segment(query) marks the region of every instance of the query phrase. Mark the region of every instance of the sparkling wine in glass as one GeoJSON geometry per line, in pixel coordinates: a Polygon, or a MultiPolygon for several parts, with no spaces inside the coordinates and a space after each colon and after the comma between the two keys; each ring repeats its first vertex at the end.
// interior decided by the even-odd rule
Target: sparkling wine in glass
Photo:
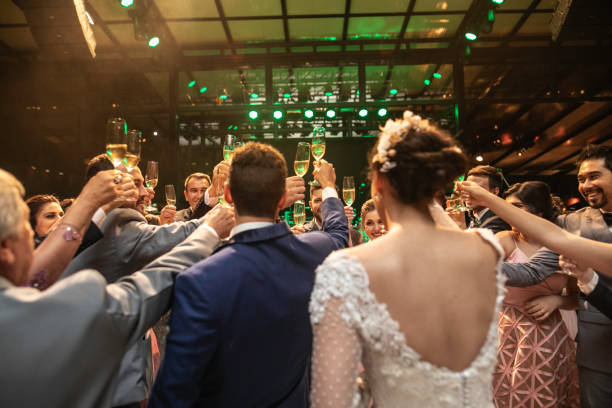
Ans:
{"type": "Polygon", "coordinates": [[[354,176],[345,176],[343,179],[343,189],[342,193],[343,195],[343,199],[348,206],[352,206],[352,205],[355,200],[355,191],[354,176]]]}
{"type": "Polygon", "coordinates": [[[295,225],[300,226],[304,225],[305,221],[305,206],[304,202],[300,200],[295,202],[293,208],[293,217],[295,225]]]}
{"type": "Polygon", "coordinates": [[[106,137],[106,153],[115,167],[117,167],[121,165],[126,157],[127,153],[127,124],[125,119],[118,117],[107,120],[106,137]]]}
{"type": "Polygon", "coordinates": [[[294,170],[297,175],[303,177],[307,172],[309,167],[310,157],[310,147],[309,143],[305,142],[298,142],[297,149],[294,164],[294,170]]]}
{"type": "MultiPolygon", "coordinates": [[[[145,185],[149,188],[154,190],[158,183],[158,162],[154,161],[149,161],[147,164],[147,168],[145,176],[145,185]]],[[[145,211],[150,212],[155,212],[156,208],[150,203],[145,207],[145,211]]]]}
{"type": "Polygon", "coordinates": [[[174,185],[166,185],[165,188],[165,193],[167,205],[172,206],[176,206],[176,195],[174,185]]]}
{"type": "Polygon", "coordinates": [[[223,160],[228,161],[226,162],[231,162],[232,159],[234,154],[235,149],[236,137],[228,134],[224,137],[223,150],[223,160]]]}
{"type": "Polygon", "coordinates": [[[126,167],[129,172],[133,170],[138,164],[140,160],[141,152],[141,147],[142,133],[135,129],[131,129],[133,130],[128,131],[126,136],[127,146],[127,153],[124,162],[126,167]]]}
{"type": "Polygon", "coordinates": [[[313,158],[318,161],[324,156],[326,148],[325,135],[325,129],[321,127],[322,128],[313,128],[313,137],[311,149],[313,158]]]}

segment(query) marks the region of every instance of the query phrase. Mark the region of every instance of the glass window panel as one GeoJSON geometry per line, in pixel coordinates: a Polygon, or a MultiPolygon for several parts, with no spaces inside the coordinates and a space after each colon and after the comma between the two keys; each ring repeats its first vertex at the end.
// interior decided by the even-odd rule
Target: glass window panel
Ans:
{"type": "Polygon", "coordinates": [[[284,40],[284,34],[282,20],[263,20],[241,21],[228,21],[228,23],[232,37],[236,41],[258,41],[265,40],[269,41],[284,40]]]}
{"type": "Polygon", "coordinates": [[[239,54],[265,54],[267,51],[267,49],[263,48],[240,48],[235,51],[239,54]]]}
{"type": "Polygon", "coordinates": [[[221,51],[217,49],[210,49],[208,50],[183,50],[183,55],[186,56],[197,56],[216,55],[220,55],[221,51]]]}
{"type": "Polygon", "coordinates": [[[547,13],[533,13],[522,26],[517,35],[550,35],[550,27],[551,15],[547,13]]]}
{"type": "Polygon", "coordinates": [[[441,78],[436,78],[432,76],[430,88],[433,90],[442,91],[448,91],[453,89],[453,68],[451,64],[445,64],[440,66],[436,73],[440,74],[441,78]]]}
{"type": "Polygon", "coordinates": [[[462,15],[435,15],[430,16],[412,16],[410,20],[406,31],[405,38],[430,38],[449,37],[454,35],[463,17],[462,15]]]}
{"type": "Polygon", "coordinates": [[[448,42],[426,42],[422,43],[409,43],[410,49],[429,49],[442,48],[446,48],[450,45],[449,44],[448,42]]]}
{"type": "Polygon", "coordinates": [[[2,4],[2,14],[0,17],[0,24],[27,24],[27,21],[21,9],[11,1],[4,1],[2,4]]]}
{"type": "Polygon", "coordinates": [[[108,28],[121,44],[122,46],[130,48],[131,47],[137,48],[142,47],[148,47],[146,41],[142,40],[136,40],[134,34],[134,28],[132,24],[113,24],[108,26],[108,28]]]}
{"type": "Polygon", "coordinates": [[[304,46],[300,47],[291,47],[290,50],[292,52],[312,52],[314,51],[314,47],[310,46],[304,46]]]}
{"type": "Polygon", "coordinates": [[[169,76],[167,72],[146,72],[145,75],[158,95],[163,99],[165,103],[168,103],[169,97],[169,76]]]}
{"type": "MultiPolygon", "coordinates": [[[[251,16],[274,15],[282,15],[281,2],[277,0],[252,0],[248,1],[242,0],[221,0],[224,12],[226,16],[251,16]]],[[[210,3],[214,3],[211,0],[210,3]]]]}
{"type": "Polygon", "coordinates": [[[497,47],[501,46],[502,42],[492,41],[477,41],[469,45],[473,48],[480,48],[493,47],[497,47]]]}
{"type": "Polygon", "coordinates": [[[512,30],[519,20],[523,14],[517,14],[512,13],[510,14],[496,14],[495,19],[491,33],[481,33],[480,35],[484,37],[491,36],[502,36],[508,34],[512,30]]]}
{"type": "Polygon", "coordinates": [[[168,27],[178,43],[181,45],[191,44],[212,43],[224,42],[227,41],[221,22],[167,22],[168,27]]]}
{"type": "Polygon", "coordinates": [[[398,94],[413,95],[417,94],[425,88],[424,80],[430,78],[434,70],[435,66],[430,64],[425,64],[421,65],[400,65],[394,66],[389,84],[389,88],[393,88],[398,89],[398,94]]]}
{"type": "Polygon", "coordinates": [[[361,0],[352,0],[350,13],[391,13],[400,12],[405,13],[408,7],[409,0],[389,0],[383,1],[361,0]]]}
{"type": "MultiPolygon", "coordinates": [[[[218,17],[219,15],[216,7],[214,1],[173,0],[171,1],[165,0],[155,0],[155,2],[162,15],[165,19],[172,18],[186,18],[209,17],[218,17]]],[[[106,3],[118,3],[118,1],[111,1],[105,0],[106,3]]]]}
{"type": "Polygon", "coordinates": [[[416,12],[429,12],[434,11],[438,12],[443,11],[467,11],[472,3],[472,0],[417,0],[414,10],[416,12]]]}
{"type": "Polygon", "coordinates": [[[335,40],[341,37],[342,33],[343,22],[342,18],[317,18],[313,19],[289,19],[289,30],[290,38],[294,40],[324,40],[322,39],[335,40]]]}
{"type": "Polygon", "coordinates": [[[91,0],[87,2],[97,13],[103,20],[130,20],[127,9],[121,6],[119,1],[97,0],[91,0]]]}
{"type": "Polygon", "coordinates": [[[342,47],[340,46],[319,46],[315,49],[318,51],[327,52],[338,52],[342,50],[342,47]]]}
{"type": "Polygon", "coordinates": [[[372,38],[376,39],[381,38],[396,38],[400,32],[404,17],[398,16],[392,17],[351,17],[349,20],[348,33],[347,33],[350,38],[372,38]]]}
{"type": "Polygon", "coordinates": [[[558,0],[542,0],[539,4],[536,9],[554,9],[556,6],[558,0]]]}
{"type": "Polygon", "coordinates": [[[504,1],[498,8],[498,10],[524,10],[528,8],[531,4],[533,0],[513,0],[509,1],[504,1]]]}
{"type": "Polygon", "coordinates": [[[90,27],[92,27],[97,46],[96,51],[97,52],[99,52],[106,47],[110,48],[114,46],[112,42],[100,27],[100,25],[94,25],[90,27]]]}
{"type": "Polygon", "coordinates": [[[301,0],[286,0],[288,15],[307,14],[343,14],[345,10],[345,0],[311,0],[307,1],[301,0]]]}
{"type": "Polygon", "coordinates": [[[39,48],[31,33],[29,27],[11,27],[9,28],[4,28],[0,29],[0,40],[7,44],[11,48],[18,50],[35,50],[39,48]]]}
{"type": "Polygon", "coordinates": [[[380,50],[391,50],[395,49],[395,44],[365,44],[363,48],[364,48],[365,51],[380,50]]]}

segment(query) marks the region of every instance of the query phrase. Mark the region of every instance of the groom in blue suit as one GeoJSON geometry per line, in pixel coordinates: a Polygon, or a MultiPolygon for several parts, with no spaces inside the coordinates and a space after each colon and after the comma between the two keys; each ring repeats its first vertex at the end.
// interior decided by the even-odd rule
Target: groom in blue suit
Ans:
{"type": "Polygon", "coordinates": [[[335,189],[335,173],[332,165],[322,160],[313,175],[324,189],[322,208],[323,231],[295,236],[284,223],[274,223],[285,194],[286,163],[281,154],[271,146],[257,143],[249,143],[234,153],[225,199],[236,207],[236,224],[229,241],[206,260],[197,264],[178,276],[174,289],[174,301],[165,358],[163,362],[149,402],[150,407],[306,407],[309,403],[309,375],[312,335],[308,311],[309,300],[314,281],[314,269],[334,250],[346,247],[348,243],[348,222],[335,189]]]}

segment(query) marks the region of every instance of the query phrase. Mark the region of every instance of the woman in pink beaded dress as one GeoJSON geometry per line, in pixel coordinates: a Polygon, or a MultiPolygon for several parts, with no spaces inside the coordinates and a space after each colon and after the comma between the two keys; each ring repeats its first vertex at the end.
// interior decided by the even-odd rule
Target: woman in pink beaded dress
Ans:
{"type": "MultiPolygon", "coordinates": [[[[575,361],[575,344],[569,333],[558,309],[575,309],[577,305],[577,292],[575,279],[562,274],[553,274],[541,283],[523,288],[509,287],[500,312],[498,330],[499,337],[498,360],[494,373],[493,384],[494,401],[497,408],[514,407],[579,407],[579,399],[577,369],[575,361]],[[565,288],[567,296],[561,296],[565,288]]],[[[505,194],[506,200],[515,206],[550,220],[555,218],[548,185],[541,182],[527,182],[513,185],[505,194]]],[[[506,262],[523,263],[529,261],[529,257],[540,248],[539,244],[514,231],[504,231],[496,234],[506,253],[506,262]]]]}

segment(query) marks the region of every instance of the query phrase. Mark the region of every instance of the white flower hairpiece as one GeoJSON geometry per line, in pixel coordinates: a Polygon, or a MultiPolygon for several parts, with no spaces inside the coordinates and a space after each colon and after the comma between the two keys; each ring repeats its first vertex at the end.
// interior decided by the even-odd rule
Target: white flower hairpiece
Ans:
{"type": "Polygon", "coordinates": [[[429,121],[424,119],[410,111],[405,111],[401,120],[393,120],[389,119],[381,130],[381,133],[377,148],[377,153],[374,160],[382,164],[380,171],[384,173],[389,171],[398,164],[390,159],[395,156],[396,152],[393,147],[405,138],[408,132],[412,129],[422,132],[426,130],[429,126],[429,121]]]}

